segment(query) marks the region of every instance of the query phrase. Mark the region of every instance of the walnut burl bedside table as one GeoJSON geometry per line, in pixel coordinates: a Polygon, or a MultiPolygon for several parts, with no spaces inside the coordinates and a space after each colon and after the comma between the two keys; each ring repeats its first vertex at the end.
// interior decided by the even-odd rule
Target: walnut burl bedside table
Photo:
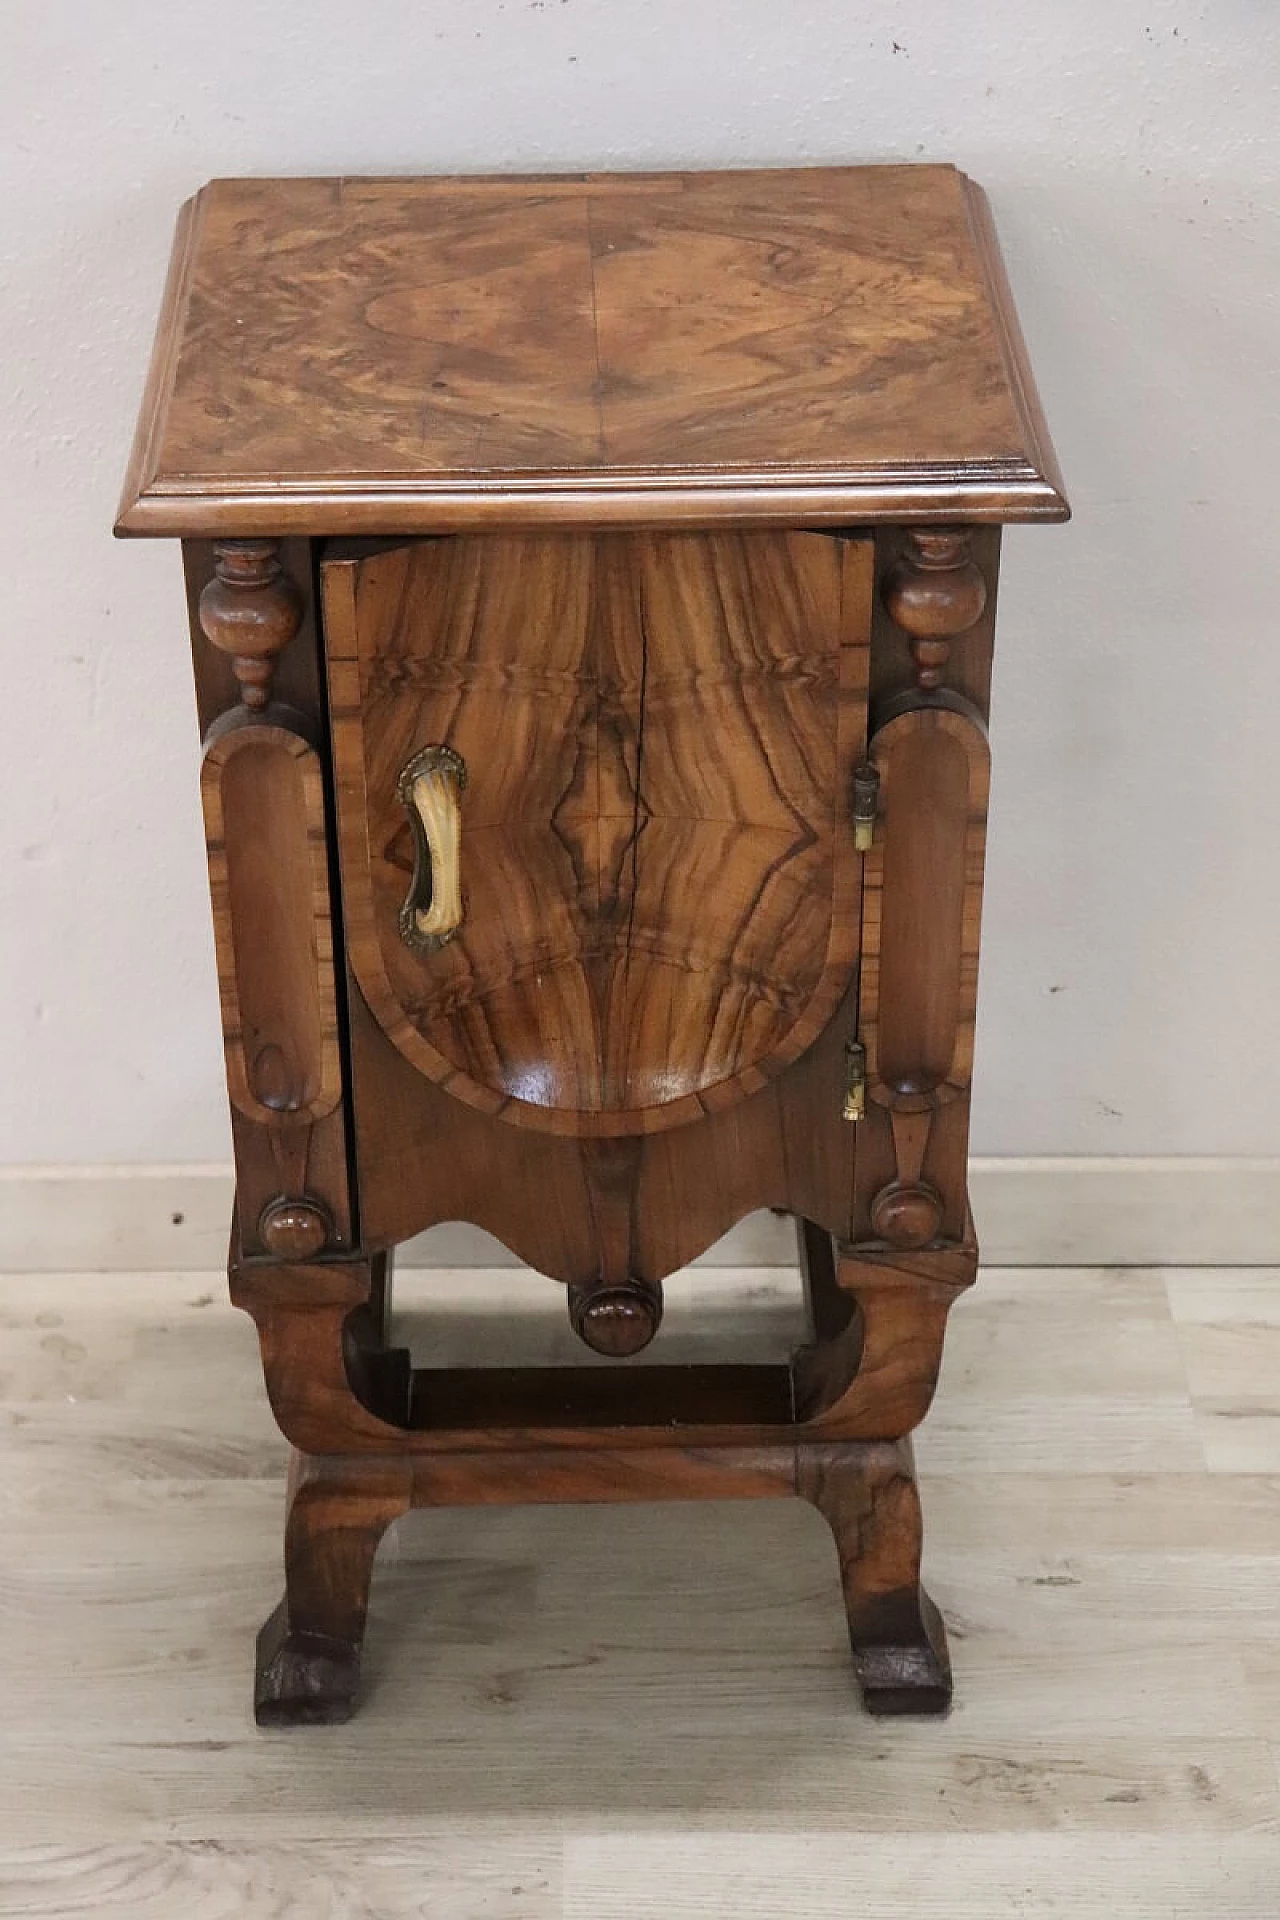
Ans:
{"type": "Polygon", "coordinates": [[[375,1547],[394,1517],[425,1504],[801,1495],[834,1530],[858,1682],[873,1711],[938,1711],[951,1695],[944,1627],[920,1583],[921,1519],[909,1436],[930,1406],[950,1304],[976,1273],[965,1163],[989,767],[985,726],[1001,524],[1067,517],[982,193],[951,167],[893,166],[701,175],[214,181],[183,209],[118,532],[182,539],[204,749],[202,781],[237,1177],[230,1289],[257,1322],[271,1407],[293,1450],[285,1534],[286,1597],[259,1636],[256,1705],[261,1723],[336,1721],[352,1711],[375,1547]],[[386,1338],[392,1249],[444,1220],[475,1222],[564,1289],[573,1329],[605,1362],[573,1367],[417,1367],[386,1338]],[[785,1364],[626,1365],[659,1331],[664,1282],[752,1208],[794,1214],[812,1336],[785,1364]]]}

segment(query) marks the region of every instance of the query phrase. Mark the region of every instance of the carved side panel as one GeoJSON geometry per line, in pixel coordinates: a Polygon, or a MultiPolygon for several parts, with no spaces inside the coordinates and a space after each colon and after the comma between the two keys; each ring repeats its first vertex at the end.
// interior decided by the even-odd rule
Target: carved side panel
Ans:
{"type": "Polygon", "coordinates": [[[330,923],[323,791],[319,758],[305,740],[285,727],[244,722],[218,734],[206,750],[201,776],[229,1092],[237,1109],[251,1119],[270,1124],[285,1115],[315,1121],[335,1110],[342,1093],[330,923]]]}
{"type": "Polygon", "coordinates": [[[882,577],[879,694],[868,757],[878,776],[877,816],[865,862],[859,1036],[866,1050],[867,1112],[859,1127],[854,1213],[854,1240],[906,1251],[965,1237],[966,1162],[990,758],[982,709],[990,657],[996,546],[962,528],[909,530],[897,536],[882,577]],[[990,582],[976,554],[990,564],[990,582]]]}
{"type": "Polygon", "coordinates": [[[308,694],[307,662],[285,665],[305,619],[306,548],[299,549],[293,575],[285,573],[275,542],[226,542],[189,552],[198,686],[203,713],[221,707],[208,729],[201,777],[227,1074],[236,1149],[238,1210],[244,1251],[300,1260],[352,1245],[324,782],[321,762],[308,736],[319,717],[308,694]],[[308,712],[269,699],[278,664],[290,691],[300,690],[308,712]],[[230,661],[238,687],[226,683],[225,663],[230,661]]]}
{"type": "Polygon", "coordinates": [[[905,711],[877,730],[869,753],[880,774],[880,822],[864,873],[864,920],[859,1032],[867,1054],[868,1113],[860,1128],[859,1158],[870,1161],[873,1191],[867,1192],[859,1165],[857,1213],[875,1238],[899,1248],[919,1247],[947,1232],[954,1237],[963,1221],[963,1166],[939,1168],[934,1123],[954,1102],[966,1102],[971,1080],[989,768],[986,735],[975,715],[936,706],[905,711]]]}

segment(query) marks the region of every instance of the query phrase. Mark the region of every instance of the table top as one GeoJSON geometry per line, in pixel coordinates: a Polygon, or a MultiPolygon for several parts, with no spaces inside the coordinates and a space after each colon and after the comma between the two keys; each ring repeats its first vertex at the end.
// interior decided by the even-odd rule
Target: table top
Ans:
{"type": "Polygon", "coordinates": [[[953,167],[916,165],[691,174],[383,179],[216,180],[183,207],[117,532],[185,536],[436,532],[464,527],[807,524],[1063,519],[1068,513],[982,191],[953,167]]]}

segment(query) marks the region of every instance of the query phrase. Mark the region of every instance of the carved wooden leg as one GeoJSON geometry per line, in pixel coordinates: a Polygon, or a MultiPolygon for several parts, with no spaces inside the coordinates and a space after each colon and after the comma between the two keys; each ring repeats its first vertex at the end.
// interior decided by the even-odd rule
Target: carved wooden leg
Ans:
{"type": "Polygon", "coordinates": [[[349,1718],[354,1706],[372,1569],[377,1546],[388,1525],[410,1505],[411,1473],[406,1464],[393,1460],[305,1455],[295,1450],[291,1458],[285,1542],[286,1594],[262,1629],[257,1642],[255,1716],[260,1726],[339,1723],[349,1718]]]}
{"type": "Polygon", "coordinates": [[[943,1245],[903,1253],[881,1247],[840,1247],[836,1271],[839,1286],[856,1304],[859,1316],[842,1337],[847,1354],[856,1356],[856,1369],[845,1390],[832,1392],[839,1380],[839,1340],[820,1341],[797,1371],[797,1412],[815,1433],[820,1430],[832,1439],[891,1440],[912,1431],[923,1419],[931,1403],[941,1362],[947,1315],[957,1295],[972,1283],[976,1269],[976,1247],[943,1245]]]}
{"type": "Polygon", "coordinates": [[[852,1291],[838,1284],[835,1246],[831,1234],[802,1217],[797,1220],[799,1261],[812,1339],[793,1353],[791,1362],[795,1416],[799,1423],[811,1422],[844,1399],[856,1379],[862,1360],[864,1326],[862,1310],[852,1291]]]}
{"type": "Polygon", "coordinates": [[[838,1553],[855,1670],[867,1709],[876,1714],[939,1713],[949,1707],[952,1686],[945,1630],[940,1615],[919,1581],[923,1525],[909,1440],[892,1443],[800,1444],[797,1460],[797,1491],[823,1514],[832,1529],[838,1553]]]}

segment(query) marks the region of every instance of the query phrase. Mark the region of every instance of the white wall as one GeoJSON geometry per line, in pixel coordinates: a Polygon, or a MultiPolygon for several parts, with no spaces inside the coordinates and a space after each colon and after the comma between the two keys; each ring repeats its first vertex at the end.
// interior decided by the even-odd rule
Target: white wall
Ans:
{"type": "Polygon", "coordinates": [[[1271,0],[998,0],[988,5],[871,0],[224,0],[198,9],[150,0],[5,0],[0,79],[4,653],[0,703],[3,1045],[0,1163],[220,1159],[228,1153],[196,788],[197,753],[176,549],[109,539],[177,203],[211,174],[527,169],[953,158],[988,187],[1076,514],[1074,525],[1008,535],[994,721],[996,760],[976,1147],[984,1153],[1273,1153],[1280,1148],[1280,776],[1280,574],[1274,487],[1280,464],[1280,11],[1271,0]]]}

